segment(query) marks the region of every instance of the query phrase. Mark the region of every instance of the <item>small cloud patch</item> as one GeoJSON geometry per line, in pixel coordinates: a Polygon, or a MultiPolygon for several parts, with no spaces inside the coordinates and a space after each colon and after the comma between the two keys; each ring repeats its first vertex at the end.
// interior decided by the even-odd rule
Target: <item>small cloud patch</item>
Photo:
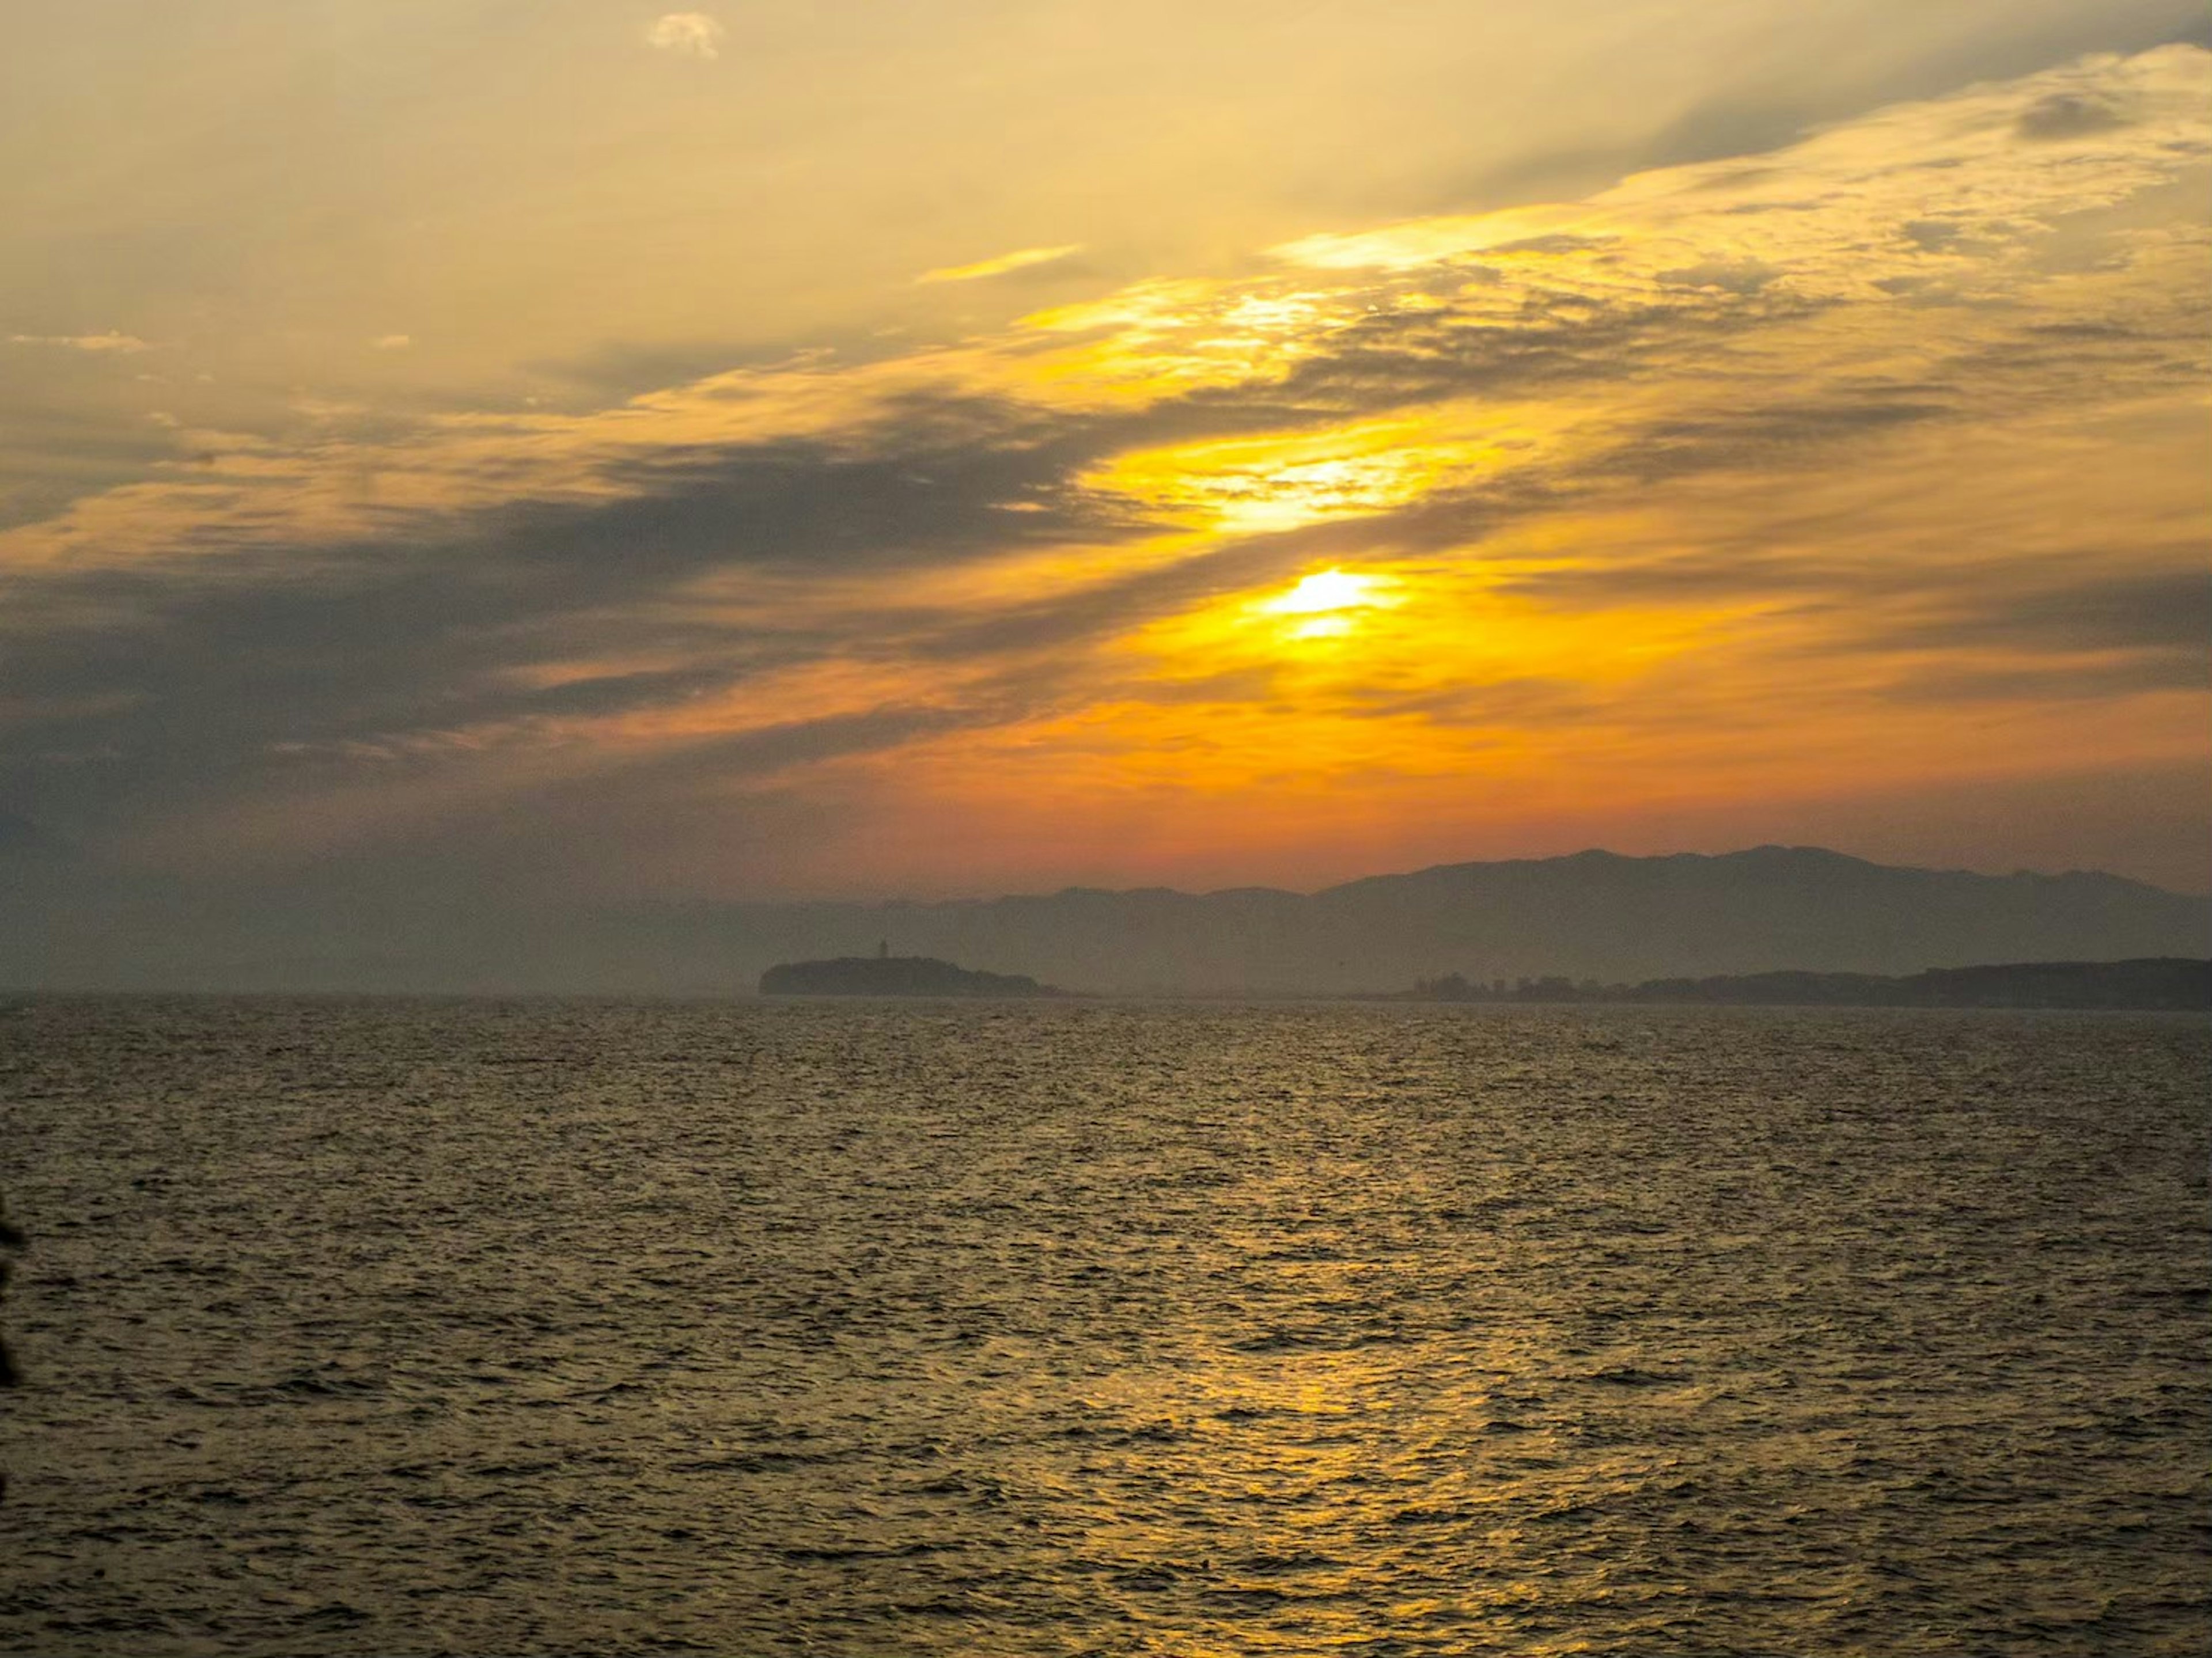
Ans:
{"type": "Polygon", "coordinates": [[[14,334],[8,337],[10,344],[55,347],[92,354],[127,355],[152,349],[149,343],[137,337],[111,330],[102,333],[76,336],[45,336],[14,334]]]}
{"type": "Polygon", "coordinates": [[[389,352],[404,350],[410,348],[413,343],[410,336],[402,333],[391,333],[373,339],[370,343],[372,349],[380,352],[389,352]]]}
{"type": "Polygon", "coordinates": [[[2130,124],[2123,112],[2106,99],[2067,92],[2046,96],[2023,111],[2014,126],[2019,137],[2033,141],[2060,141],[2108,131],[2130,124]]]}
{"type": "Polygon", "coordinates": [[[696,12],[665,14],[656,20],[647,31],[646,40],[653,48],[705,60],[713,60],[720,56],[719,47],[727,31],[713,17],[696,12]]]}
{"type": "Polygon", "coordinates": [[[915,279],[918,283],[927,284],[973,281],[989,278],[1062,260],[1083,250],[1082,244],[1020,250],[971,264],[927,270],[915,279]]]}

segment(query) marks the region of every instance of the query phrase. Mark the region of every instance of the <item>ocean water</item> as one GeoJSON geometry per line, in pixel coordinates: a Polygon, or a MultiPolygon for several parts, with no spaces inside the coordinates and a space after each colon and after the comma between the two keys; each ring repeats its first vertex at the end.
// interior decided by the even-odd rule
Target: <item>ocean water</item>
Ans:
{"type": "Polygon", "coordinates": [[[59,999],[0,1006],[0,1189],[33,1240],[5,1319],[30,1387],[0,1400],[0,1651],[46,1654],[1323,1654],[2197,1655],[2212,1649],[2211,1030],[2202,1019],[2131,1016],[1119,1004],[712,1004],[59,999]]]}

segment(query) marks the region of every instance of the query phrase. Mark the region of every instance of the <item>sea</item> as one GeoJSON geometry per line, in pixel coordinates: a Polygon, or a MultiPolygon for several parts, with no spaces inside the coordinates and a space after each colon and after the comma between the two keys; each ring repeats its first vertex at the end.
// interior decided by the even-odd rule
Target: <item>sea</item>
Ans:
{"type": "Polygon", "coordinates": [[[0,1319],[25,1385],[0,1396],[0,1652],[46,1655],[2189,1655],[2212,1652],[2212,1022],[2172,1015],[1137,1002],[720,1002],[40,997],[0,1001],[0,1193],[29,1241],[0,1319]]]}

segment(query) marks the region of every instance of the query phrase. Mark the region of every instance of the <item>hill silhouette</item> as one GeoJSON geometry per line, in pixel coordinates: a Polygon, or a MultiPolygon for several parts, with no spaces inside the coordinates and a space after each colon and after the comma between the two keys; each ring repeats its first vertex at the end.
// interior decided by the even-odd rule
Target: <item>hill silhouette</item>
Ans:
{"type": "Polygon", "coordinates": [[[719,957],[720,983],[799,957],[860,956],[886,934],[915,954],[973,961],[1086,991],[1321,993],[1370,991],[1457,972],[1476,981],[1542,975],[1612,983],[1781,971],[1903,975],[1974,964],[2212,956],[2212,902],[2099,872],[1986,874],[1882,865],[1819,848],[1764,847],[1724,854],[1627,857],[1596,850],[1550,859],[1464,863],[1356,880],[1309,895],[1264,888],[1193,894],[1160,889],[1115,891],[1085,889],[974,902],[739,905],[690,918],[684,950],[719,957]]]}
{"type": "Polygon", "coordinates": [[[1462,863],[1355,880],[1309,894],[1255,887],[1208,892],[1087,890],[946,902],[635,902],[569,908],[557,903],[458,918],[398,914],[374,938],[276,908],[254,912],[280,932],[241,932],[220,950],[194,935],[146,924],[127,961],[64,958],[52,932],[0,936],[0,984],[93,989],[726,995],[778,963],[874,956],[884,939],[902,956],[973,963],[1079,992],[1273,995],[1377,993],[1457,972],[1475,981],[1547,975],[1610,983],[1793,971],[1898,975],[1987,963],[2212,957],[2212,902],[2100,873],[1991,875],[1883,865],[1818,848],[1764,847],[1732,853],[1629,857],[1595,850],[1554,859],[1462,863]]]}

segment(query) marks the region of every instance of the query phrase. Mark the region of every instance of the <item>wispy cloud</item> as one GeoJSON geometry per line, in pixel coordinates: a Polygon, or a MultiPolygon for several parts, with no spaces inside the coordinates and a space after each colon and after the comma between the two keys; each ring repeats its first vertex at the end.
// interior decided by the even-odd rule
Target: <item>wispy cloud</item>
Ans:
{"type": "Polygon", "coordinates": [[[1081,243],[1055,246],[1031,248],[1013,252],[970,264],[931,270],[915,278],[916,283],[929,284],[967,282],[990,278],[1061,261],[1084,250],[1081,243]]]}
{"type": "Polygon", "coordinates": [[[718,21],[704,13],[668,13],[656,19],[648,27],[644,39],[654,48],[705,60],[717,59],[726,31],[718,21]]]}
{"type": "Polygon", "coordinates": [[[71,336],[42,336],[17,333],[8,336],[9,344],[58,348],[92,354],[130,355],[154,349],[147,341],[112,330],[101,333],[71,336]]]}

